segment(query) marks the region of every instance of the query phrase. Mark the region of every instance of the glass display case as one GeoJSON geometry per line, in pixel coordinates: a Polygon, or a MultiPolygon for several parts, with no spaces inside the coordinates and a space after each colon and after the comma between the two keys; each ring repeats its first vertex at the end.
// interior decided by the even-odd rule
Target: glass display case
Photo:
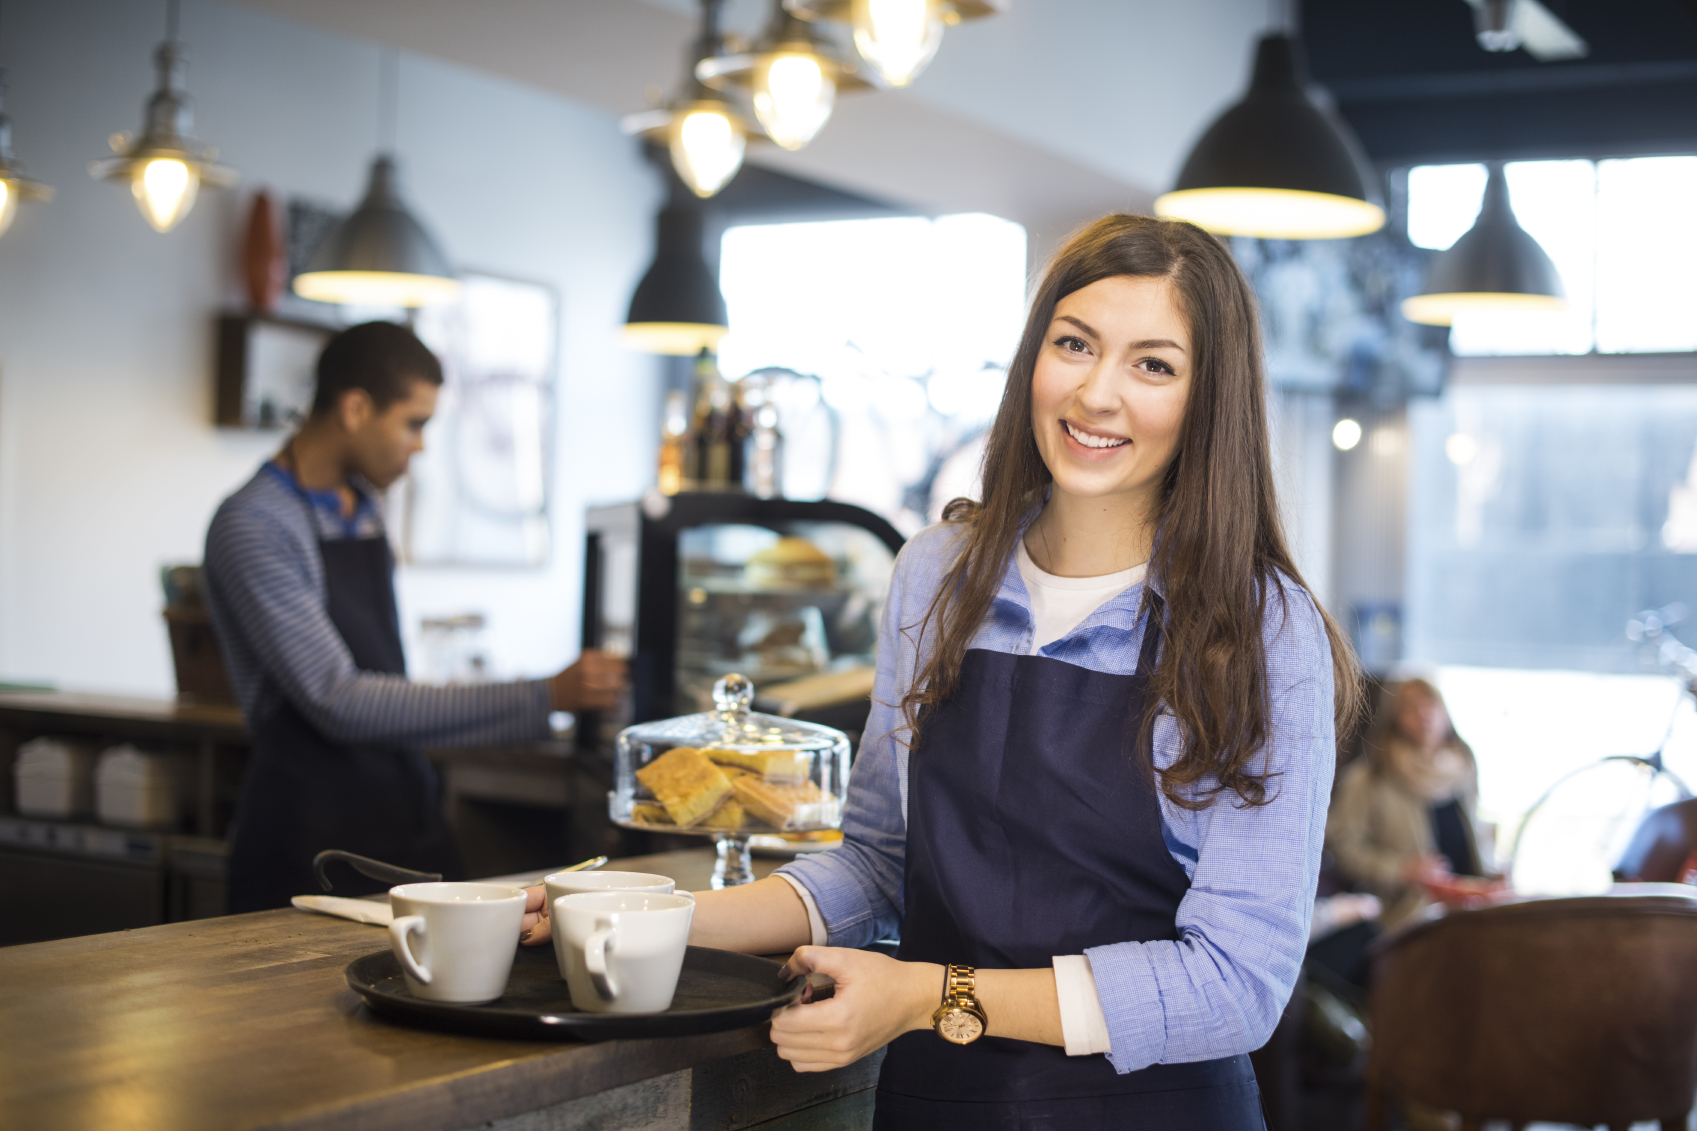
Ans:
{"type": "Polygon", "coordinates": [[[623,717],[580,720],[579,737],[590,745],[623,726],[714,709],[714,683],[733,672],[745,677],[756,695],[755,706],[777,715],[829,725],[858,739],[868,708],[876,633],[901,536],[885,519],[851,504],[766,499],[730,492],[687,492],[672,496],[652,493],[640,502],[588,510],[582,644],[629,657],[633,692],[623,717]]]}
{"type": "Polygon", "coordinates": [[[715,889],[752,882],[749,838],[764,834],[814,834],[839,829],[850,766],[849,738],[836,729],[752,711],[754,684],[747,678],[734,672],[715,681],[710,711],[626,727],[618,736],[615,753],[615,786],[609,794],[609,817],[621,827],[667,834],[709,836],[717,841],[718,859],[712,882],[715,889]]]}

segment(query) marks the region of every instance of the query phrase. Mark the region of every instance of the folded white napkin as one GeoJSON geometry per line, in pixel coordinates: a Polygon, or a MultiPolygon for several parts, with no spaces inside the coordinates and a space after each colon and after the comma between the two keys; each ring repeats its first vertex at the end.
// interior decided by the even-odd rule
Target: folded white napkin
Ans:
{"type": "Polygon", "coordinates": [[[392,922],[392,912],[389,903],[325,895],[307,895],[292,897],[291,904],[298,909],[330,915],[372,925],[387,926],[392,922]]]}

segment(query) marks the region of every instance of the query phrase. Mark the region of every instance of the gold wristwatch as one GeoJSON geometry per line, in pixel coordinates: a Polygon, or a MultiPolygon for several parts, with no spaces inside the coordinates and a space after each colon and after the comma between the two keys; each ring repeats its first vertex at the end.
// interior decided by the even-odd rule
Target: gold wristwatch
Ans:
{"type": "Polygon", "coordinates": [[[932,1014],[933,1027],[944,1040],[959,1045],[966,1045],[978,1039],[987,1031],[987,1015],[975,995],[974,967],[951,965],[947,966],[941,1006],[932,1014]]]}

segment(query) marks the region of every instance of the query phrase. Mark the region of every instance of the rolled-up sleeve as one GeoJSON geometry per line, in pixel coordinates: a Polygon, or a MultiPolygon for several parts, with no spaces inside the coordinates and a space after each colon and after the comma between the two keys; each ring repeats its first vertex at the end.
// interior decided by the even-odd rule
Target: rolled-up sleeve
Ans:
{"type": "MultiPolygon", "coordinates": [[[[1191,885],[1176,914],[1177,940],[1117,943],[1087,950],[1111,1040],[1110,1061],[1122,1074],[1154,1064],[1215,1059],[1255,1050],[1269,1038],[1297,980],[1306,946],[1335,762],[1331,657],[1323,623],[1308,596],[1286,582],[1286,594],[1268,601],[1265,633],[1271,710],[1270,731],[1260,768],[1268,774],[1269,802],[1247,807],[1228,791],[1203,810],[1191,812],[1163,802],[1163,815],[1173,832],[1196,850],[1191,885]]],[[[1182,742],[1175,718],[1165,714],[1156,721],[1155,756],[1158,766],[1171,765],[1182,742]]]]}

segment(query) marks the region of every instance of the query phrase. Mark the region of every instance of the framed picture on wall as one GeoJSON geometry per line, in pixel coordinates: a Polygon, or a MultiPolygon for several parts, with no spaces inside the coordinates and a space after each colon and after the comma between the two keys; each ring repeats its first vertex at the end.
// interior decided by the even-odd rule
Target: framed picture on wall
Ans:
{"type": "Polygon", "coordinates": [[[390,500],[390,516],[398,527],[402,559],[416,565],[535,567],[547,563],[551,549],[548,501],[553,455],[554,383],[558,342],[558,297],[548,285],[464,271],[461,298],[456,304],[418,310],[414,330],[442,361],[445,379],[435,414],[425,433],[425,450],[412,460],[411,470],[390,500]]]}
{"type": "Polygon", "coordinates": [[[217,321],[215,424],[220,426],[265,431],[285,431],[297,427],[309,413],[314,390],[316,358],[335,329],[317,324],[262,315],[223,315],[217,321]]]}

